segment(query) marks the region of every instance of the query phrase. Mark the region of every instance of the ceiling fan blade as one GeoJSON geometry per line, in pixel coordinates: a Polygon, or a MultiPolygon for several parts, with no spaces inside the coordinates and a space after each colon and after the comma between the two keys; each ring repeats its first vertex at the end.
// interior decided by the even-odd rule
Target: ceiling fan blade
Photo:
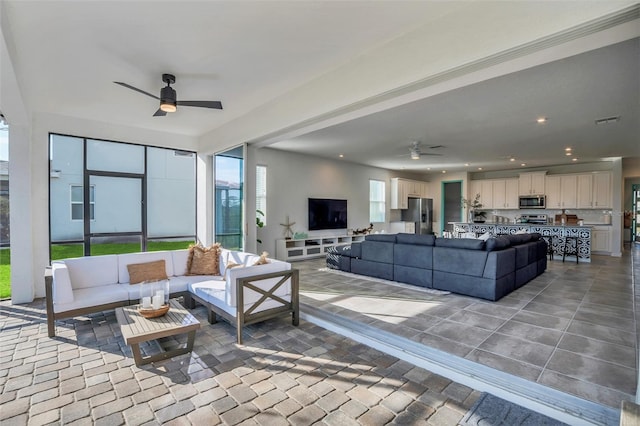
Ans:
{"type": "Polygon", "coordinates": [[[432,153],[420,153],[421,156],[441,156],[444,154],[432,153]]]}
{"type": "Polygon", "coordinates": [[[147,92],[132,86],[126,83],[122,82],[115,82],[114,80],[114,83],[122,86],[127,88],[138,92],[146,95],[155,99],[159,100],[160,98],[147,92]]]}
{"type": "Polygon", "coordinates": [[[166,116],[167,114],[167,112],[163,111],[160,109],[158,109],[153,115],[154,117],[159,116],[166,116]]]}
{"type": "Polygon", "coordinates": [[[222,104],[220,101],[177,101],[177,105],[184,106],[200,107],[218,109],[223,109],[222,104]]]}

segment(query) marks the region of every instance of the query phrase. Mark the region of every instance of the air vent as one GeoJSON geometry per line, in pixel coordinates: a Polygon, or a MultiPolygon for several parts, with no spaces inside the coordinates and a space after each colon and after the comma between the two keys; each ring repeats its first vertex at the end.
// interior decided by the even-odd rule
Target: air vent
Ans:
{"type": "Polygon", "coordinates": [[[177,150],[174,150],[174,156],[179,157],[187,157],[191,158],[195,155],[194,154],[193,152],[177,150]]]}
{"type": "Polygon", "coordinates": [[[603,118],[595,120],[595,124],[597,125],[601,125],[612,124],[617,122],[620,121],[621,116],[612,116],[614,117],[603,118]]]}

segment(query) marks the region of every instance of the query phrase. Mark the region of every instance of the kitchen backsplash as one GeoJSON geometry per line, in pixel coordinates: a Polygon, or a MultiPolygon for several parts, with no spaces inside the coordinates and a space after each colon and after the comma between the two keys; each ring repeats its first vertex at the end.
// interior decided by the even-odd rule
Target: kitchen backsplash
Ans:
{"type": "MultiPolygon", "coordinates": [[[[524,214],[533,214],[531,215],[546,214],[552,221],[555,217],[555,215],[560,215],[563,210],[555,209],[517,209],[513,210],[495,210],[487,211],[487,215],[486,220],[489,222],[499,222],[499,217],[506,218],[505,221],[512,222],[524,214]]],[[[568,214],[577,215],[578,219],[583,219],[585,224],[610,224],[612,211],[611,210],[573,209],[566,209],[564,213],[568,214]]]]}

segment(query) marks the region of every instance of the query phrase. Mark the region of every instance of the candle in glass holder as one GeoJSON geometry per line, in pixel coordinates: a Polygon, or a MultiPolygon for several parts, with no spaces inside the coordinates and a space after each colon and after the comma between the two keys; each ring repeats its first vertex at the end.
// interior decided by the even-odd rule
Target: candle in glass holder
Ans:
{"type": "Polygon", "coordinates": [[[142,308],[143,308],[147,309],[151,307],[151,297],[149,296],[146,296],[142,297],[142,308]]]}
{"type": "Polygon", "coordinates": [[[160,309],[164,301],[164,296],[158,295],[156,292],[156,296],[155,294],[152,299],[152,303],[153,309],[160,309]]]}

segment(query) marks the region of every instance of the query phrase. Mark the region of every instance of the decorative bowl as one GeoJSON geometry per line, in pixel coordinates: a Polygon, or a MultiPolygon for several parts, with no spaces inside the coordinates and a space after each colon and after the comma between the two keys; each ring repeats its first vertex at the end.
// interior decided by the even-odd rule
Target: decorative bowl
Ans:
{"type": "Polygon", "coordinates": [[[169,310],[169,304],[164,304],[166,305],[162,305],[159,309],[148,308],[144,308],[140,307],[139,306],[138,311],[140,315],[147,319],[160,317],[166,314],[169,310]]]}

